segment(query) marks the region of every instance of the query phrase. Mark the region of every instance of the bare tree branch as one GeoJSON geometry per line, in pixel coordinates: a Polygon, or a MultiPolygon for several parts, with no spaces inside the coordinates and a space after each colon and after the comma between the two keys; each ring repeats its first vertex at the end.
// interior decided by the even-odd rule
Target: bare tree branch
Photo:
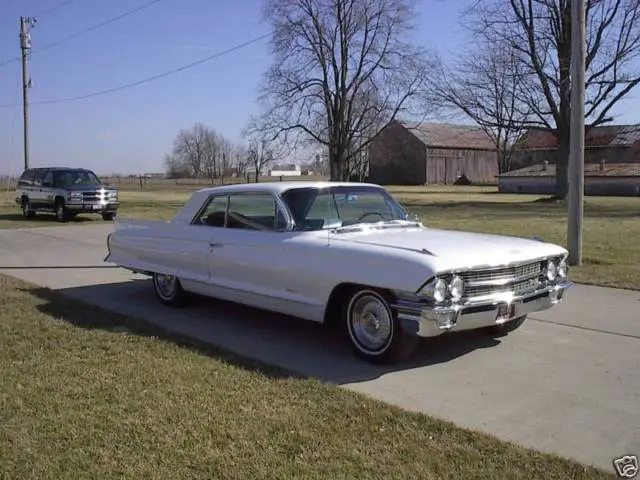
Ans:
{"type": "MultiPolygon", "coordinates": [[[[506,45],[519,55],[522,63],[521,69],[527,77],[526,87],[519,95],[519,100],[527,104],[538,126],[553,132],[558,140],[556,163],[556,195],[563,198],[566,194],[570,127],[571,57],[571,0],[508,0],[508,5],[502,0],[476,0],[468,10],[467,25],[477,38],[482,38],[488,46],[506,45]]],[[[587,37],[585,118],[588,129],[612,121],[610,111],[640,83],[640,71],[637,60],[640,54],[640,2],[636,0],[586,0],[586,33],[587,37]]]]}
{"type": "Polygon", "coordinates": [[[271,140],[279,140],[293,148],[300,144],[315,143],[327,148],[332,180],[346,180],[349,176],[351,160],[362,156],[373,136],[386,124],[398,116],[425,112],[429,107],[426,97],[426,78],[435,61],[422,49],[414,47],[404,39],[412,28],[413,11],[408,0],[301,0],[294,2],[286,0],[265,0],[265,13],[274,30],[272,45],[275,61],[266,74],[259,99],[264,109],[263,115],[251,121],[251,130],[259,132],[271,140]]]}
{"type": "Polygon", "coordinates": [[[526,91],[526,77],[522,71],[522,67],[518,52],[508,47],[492,46],[485,46],[461,56],[449,69],[442,68],[433,83],[433,96],[442,107],[464,115],[480,126],[496,144],[498,169],[501,173],[509,170],[513,148],[525,127],[536,123],[527,101],[521,99],[520,93],[526,91]]]}

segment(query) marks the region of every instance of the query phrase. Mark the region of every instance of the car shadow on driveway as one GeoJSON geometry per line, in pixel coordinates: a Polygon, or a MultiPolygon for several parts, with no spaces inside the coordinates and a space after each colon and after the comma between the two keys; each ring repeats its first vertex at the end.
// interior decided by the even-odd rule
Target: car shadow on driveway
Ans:
{"type": "Polygon", "coordinates": [[[414,355],[400,364],[389,366],[371,365],[356,358],[337,329],[295,318],[218,300],[196,297],[186,308],[168,308],[156,301],[150,280],[134,280],[126,282],[67,288],[54,291],[47,288],[37,287],[29,291],[46,302],[38,306],[42,312],[68,322],[82,328],[112,330],[124,329],[137,335],[152,336],[176,343],[245,368],[258,369],[262,372],[278,376],[312,377],[340,385],[369,381],[392,372],[436,365],[465,355],[475,350],[499,345],[500,341],[485,334],[474,332],[463,332],[432,339],[424,339],[414,355]],[[101,316],[92,315],[92,305],[127,316],[115,315],[106,322],[97,319],[101,316]],[[87,302],[86,308],[78,308],[77,302],[69,302],[64,296],[87,302]],[[279,372],[271,371],[266,365],[285,370],[279,372]]]}

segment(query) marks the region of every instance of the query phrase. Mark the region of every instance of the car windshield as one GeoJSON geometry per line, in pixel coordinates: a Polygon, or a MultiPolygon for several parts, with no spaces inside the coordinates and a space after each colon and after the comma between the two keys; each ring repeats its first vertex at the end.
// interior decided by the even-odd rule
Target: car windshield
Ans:
{"type": "Polygon", "coordinates": [[[65,170],[54,172],[53,181],[54,186],[58,188],[63,188],[76,186],[89,187],[96,187],[101,186],[101,182],[93,172],[84,170],[65,170]]]}
{"type": "Polygon", "coordinates": [[[343,227],[365,223],[404,221],[408,219],[408,214],[384,189],[365,186],[336,186],[323,188],[293,188],[283,193],[282,197],[290,210],[296,224],[295,229],[309,231],[343,227]]]}

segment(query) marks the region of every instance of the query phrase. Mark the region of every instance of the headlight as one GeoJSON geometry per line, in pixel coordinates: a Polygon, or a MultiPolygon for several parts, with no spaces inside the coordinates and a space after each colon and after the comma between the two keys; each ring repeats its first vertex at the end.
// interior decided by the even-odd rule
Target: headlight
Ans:
{"type": "Polygon", "coordinates": [[[549,261],[547,265],[546,272],[546,276],[547,280],[552,281],[556,280],[557,272],[557,268],[554,262],[553,261],[549,261]]]}
{"type": "Polygon", "coordinates": [[[74,200],[81,199],[82,199],[83,195],[82,192],[69,192],[67,197],[68,197],[69,200],[76,199],[74,200]]]}
{"type": "Polygon", "coordinates": [[[562,260],[561,260],[557,268],[557,274],[559,278],[563,278],[563,279],[567,278],[568,274],[568,266],[565,259],[564,259],[562,260]]]}
{"type": "Polygon", "coordinates": [[[451,294],[452,299],[455,301],[459,300],[463,296],[464,290],[464,283],[463,279],[459,276],[455,275],[452,280],[449,286],[449,290],[451,294]]]}
{"type": "Polygon", "coordinates": [[[433,297],[436,302],[441,302],[446,299],[447,289],[447,284],[443,279],[439,279],[435,282],[433,293],[433,297]]]}

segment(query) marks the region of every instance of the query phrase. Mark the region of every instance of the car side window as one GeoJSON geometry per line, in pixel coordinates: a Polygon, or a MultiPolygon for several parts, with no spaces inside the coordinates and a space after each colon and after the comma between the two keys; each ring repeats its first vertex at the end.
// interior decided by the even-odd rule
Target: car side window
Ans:
{"type": "Polygon", "coordinates": [[[207,204],[196,217],[193,222],[193,224],[200,225],[207,225],[207,226],[223,228],[225,225],[225,219],[228,195],[218,195],[210,198],[207,204]]]}
{"type": "Polygon", "coordinates": [[[53,186],[53,173],[52,171],[48,171],[44,177],[42,181],[43,186],[49,186],[47,187],[53,186]]]}
{"type": "Polygon", "coordinates": [[[229,205],[227,221],[227,228],[256,230],[265,231],[281,231],[285,230],[287,223],[285,215],[279,207],[273,195],[269,193],[252,193],[250,194],[233,194],[229,196],[229,205]]]}
{"type": "Polygon", "coordinates": [[[36,186],[41,186],[42,184],[43,176],[44,172],[41,170],[34,170],[33,179],[33,185],[36,186]]]}
{"type": "Polygon", "coordinates": [[[18,182],[18,186],[23,187],[30,186],[33,184],[34,174],[33,170],[29,169],[24,171],[20,178],[18,182]]]}

